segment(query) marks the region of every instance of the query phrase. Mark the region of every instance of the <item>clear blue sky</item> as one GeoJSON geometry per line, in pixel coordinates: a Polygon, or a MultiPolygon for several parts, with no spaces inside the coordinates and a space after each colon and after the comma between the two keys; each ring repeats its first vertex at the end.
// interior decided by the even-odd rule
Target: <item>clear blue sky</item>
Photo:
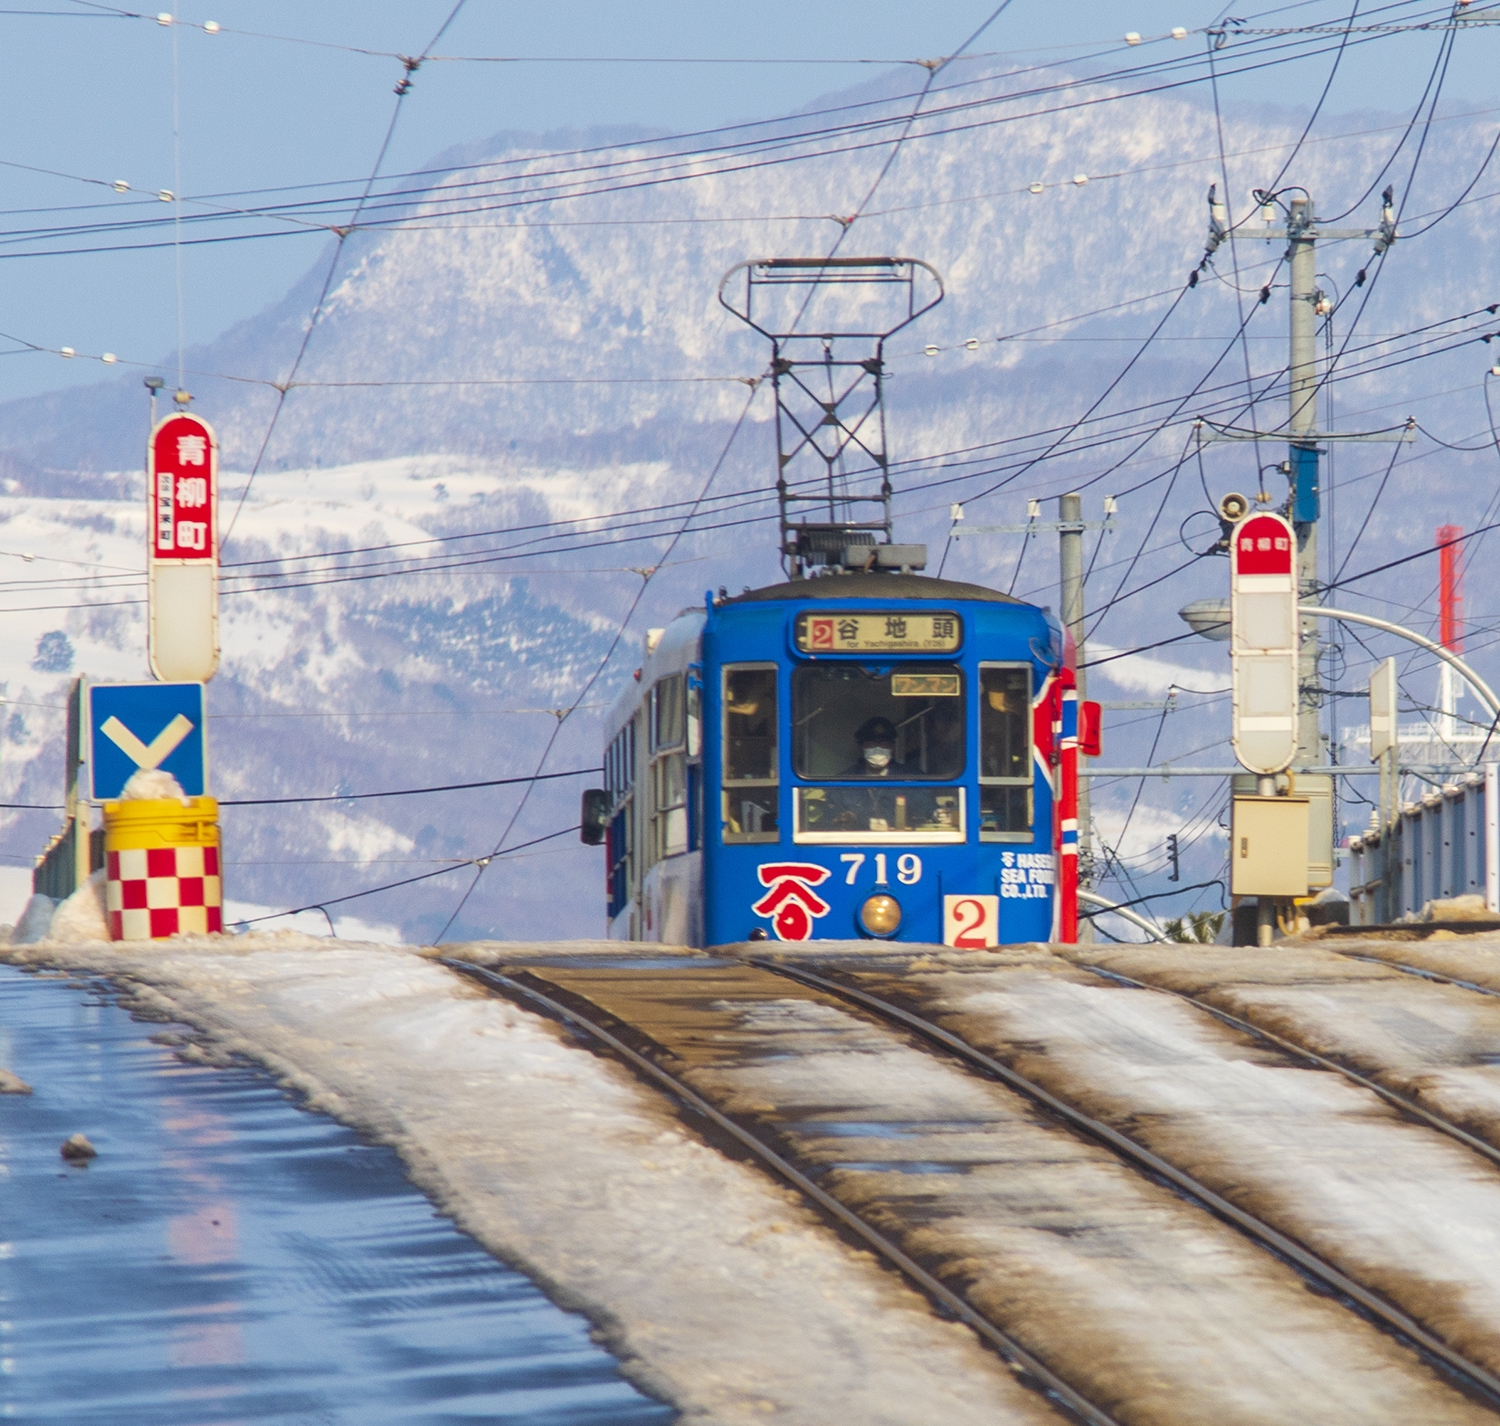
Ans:
{"type": "MultiPolygon", "coordinates": [[[[179,17],[192,25],[216,19],[221,33],[110,15],[79,0],[35,0],[49,15],[0,14],[9,65],[0,107],[0,161],[95,179],[129,181],[131,194],[0,166],[0,210],[6,231],[141,211],[142,193],[173,187],[173,44],[178,46],[182,192],[193,196],[367,175],[391,112],[398,62],[298,41],[419,53],[452,8],[451,0],[190,0],[179,17]],[[103,205],[90,214],[38,212],[82,203],[103,205]]],[[[747,7],[682,0],[582,0],[538,6],[469,0],[436,52],[461,55],[897,60],[949,54],[994,8],[995,0],[915,5],[906,0],[761,0],[747,7]]],[[[614,124],[686,129],[782,113],[879,72],[840,64],[719,66],[558,63],[429,63],[418,73],[386,163],[387,170],[413,169],[445,148],[507,130],[546,131],[614,124]]],[[[0,330],[43,344],[149,360],[166,356],[177,342],[172,252],[5,260],[0,245],[0,330]]],[[[1096,52],[1132,29],[1148,37],[1214,22],[1224,7],[1195,0],[1102,3],[1098,0],[1016,0],[974,47],[1025,62],[1096,52]]],[[[282,296],[316,258],[324,239],[310,237],[193,248],[184,255],[186,332],[189,343],[207,339],[282,296]]],[[[1345,60],[1327,112],[1398,109],[1413,102],[1439,40],[1429,33],[1366,45],[1345,60]]],[[[1444,92],[1449,104],[1493,102],[1500,79],[1500,29],[1462,35],[1444,92]]],[[[0,399],[101,378],[105,368],[48,356],[0,357],[0,399]]],[[[1323,86],[1325,59],[1239,81],[1228,102],[1308,105],[1323,86]]],[[[1251,23],[1306,24],[1346,17],[1353,0],[1306,0],[1251,23]]]]}

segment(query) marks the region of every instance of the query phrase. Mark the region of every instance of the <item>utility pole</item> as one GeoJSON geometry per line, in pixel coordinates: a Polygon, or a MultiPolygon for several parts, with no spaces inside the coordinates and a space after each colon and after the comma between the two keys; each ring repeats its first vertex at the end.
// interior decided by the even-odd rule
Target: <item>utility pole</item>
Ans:
{"type": "MultiPolygon", "coordinates": [[[[1059,496],[1059,519],[1055,522],[1040,522],[1041,501],[1028,501],[1028,521],[1024,524],[966,525],[961,504],[953,505],[950,535],[954,539],[997,534],[1023,534],[1029,537],[1055,531],[1059,537],[1061,622],[1073,638],[1077,659],[1076,689],[1080,706],[1086,697],[1086,675],[1083,537],[1087,531],[1112,532],[1116,529],[1117,502],[1113,496],[1103,498],[1104,520],[1093,523],[1082,519],[1082,496],[1078,492],[1059,496]]],[[[1077,803],[1078,839],[1078,885],[1085,892],[1093,885],[1093,866],[1089,785],[1084,767],[1084,756],[1080,752],[1077,803]]],[[[1080,917],[1078,942],[1094,941],[1092,921],[1080,917]]]]}
{"type": "MultiPolygon", "coordinates": [[[[1086,526],[1082,518],[1082,497],[1078,492],[1059,496],[1059,541],[1061,621],[1073,639],[1077,657],[1076,685],[1079,704],[1086,698],[1083,545],[1083,536],[1086,526]]],[[[1078,848],[1078,884],[1080,890],[1091,890],[1093,878],[1090,787],[1087,779],[1079,777],[1077,796],[1078,848]]],[[[1080,918],[1077,935],[1079,943],[1092,943],[1094,938],[1092,920],[1080,918]]]]}
{"type": "MultiPolygon", "coordinates": [[[[1290,484],[1287,515],[1296,532],[1298,593],[1301,604],[1314,604],[1317,597],[1317,525],[1320,513],[1319,444],[1334,440],[1391,442],[1414,440],[1414,421],[1398,432],[1337,433],[1317,431],[1317,325],[1328,301],[1316,282],[1318,239],[1350,240],[1373,239],[1376,256],[1384,252],[1397,240],[1390,188],[1383,194],[1380,226],[1373,228],[1319,228],[1312,195],[1298,188],[1283,206],[1278,194],[1255,191],[1265,226],[1259,230],[1247,223],[1230,232],[1225,225],[1225,212],[1210,189],[1210,252],[1224,241],[1286,241],[1289,278],[1288,422],[1284,432],[1263,432],[1214,427],[1214,438],[1244,440],[1287,438],[1289,447],[1284,470],[1290,484]],[[1276,223],[1278,206],[1285,208],[1285,224],[1276,223]]],[[[1304,614],[1300,624],[1298,672],[1298,746],[1294,767],[1314,767],[1323,764],[1318,667],[1320,648],[1317,617],[1304,614]]],[[[1366,276],[1362,270],[1354,285],[1362,286],[1366,276]]]]}
{"type": "MultiPolygon", "coordinates": [[[[1290,764],[1293,772],[1321,767],[1326,763],[1320,726],[1322,697],[1319,676],[1318,598],[1318,522],[1320,514],[1319,447],[1331,441],[1409,442],[1414,439],[1415,422],[1409,418],[1403,428],[1358,434],[1317,430],[1317,401],[1320,379],[1317,363],[1318,320],[1333,308],[1317,285],[1316,242],[1321,238],[1340,240],[1372,239],[1376,257],[1387,251],[1397,238],[1391,188],[1384,191],[1379,226],[1372,228],[1319,228],[1313,196],[1298,186],[1278,192],[1254,191],[1264,227],[1248,222],[1230,231],[1226,208],[1209,188],[1209,254],[1225,241],[1285,242],[1289,279],[1288,418],[1283,429],[1266,431],[1203,423],[1211,432],[1209,439],[1288,441],[1288,456],[1281,468],[1290,485],[1284,515],[1293,528],[1296,550],[1294,570],[1297,595],[1303,610],[1297,625],[1296,749],[1290,764]]],[[[1336,836],[1332,814],[1314,826],[1309,848],[1309,863],[1332,869],[1336,836]]],[[[1261,777],[1260,791],[1266,794],[1274,779],[1261,777]]],[[[1269,933],[1262,906],[1262,944],[1269,933]]],[[[1361,269],[1353,285],[1363,286],[1367,274],[1361,269]]],[[[1262,303],[1270,296],[1270,284],[1261,293],[1262,303]]]]}
{"type": "MultiPolygon", "coordinates": [[[[1318,583],[1318,538],[1319,498],[1316,417],[1318,385],[1316,365],[1317,310],[1322,297],[1316,285],[1315,212],[1311,195],[1291,200],[1286,224],[1290,280],[1289,321],[1289,465],[1291,517],[1297,541],[1297,586],[1299,603],[1315,603],[1318,583]]],[[[1316,617],[1303,614],[1299,629],[1297,751],[1295,766],[1314,767],[1323,764],[1320,729],[1320,690],[1317,682],[1320,642],[1316,617]]]]}

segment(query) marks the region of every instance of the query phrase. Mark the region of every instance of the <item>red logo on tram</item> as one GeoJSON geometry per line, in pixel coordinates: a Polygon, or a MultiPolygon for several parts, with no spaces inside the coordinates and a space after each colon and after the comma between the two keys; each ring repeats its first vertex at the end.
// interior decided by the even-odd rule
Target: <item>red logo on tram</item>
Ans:
{"type": "Polygon", "coordinates": [[[812,888],[827,880],[831,874],[827,868],[816,864],[788,862],[763,864],[757,868],[758,879],[768,890],[751,908],[755,915],[772,918],[772,928],[779,939],[786,941],[802,941],[810,938],[814,919],[827,915],[831,908],[812,888]]]}

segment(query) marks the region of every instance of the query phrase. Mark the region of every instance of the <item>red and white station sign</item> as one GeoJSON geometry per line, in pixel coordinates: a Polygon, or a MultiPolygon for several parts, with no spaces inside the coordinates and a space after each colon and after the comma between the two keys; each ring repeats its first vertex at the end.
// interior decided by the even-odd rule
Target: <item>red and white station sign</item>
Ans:
{"type": "Polygon", "coordinates": [[[179,411],[161,420],[151,433],[147,452],[149,653],[152,670],[159,680],[196,683],[211,678],[218,663],[217,575],[218,555],[218,443],[210,425],[196,416],[179,411]]]}
{"type": "Polygon", "coordinates": [[[1234,716],[1233,743],[1238,761],[1252,772],[1268,776],[1289,768],[1297,752],[1299,626],[1295,569],[1296,544],[1293,529],[1284,518],[1270,513],[1254,513],[1234,528],[1231,547],[1231,651],[1234,716]]]}
{"type": "Polygon", "coordinates": [[[158,424],[151,439],[149,469],[153,522],[151,555],[158,560],[217,561],[217,442],[211,427],[199,418],[184,413],[171,415],[158,424]]]}

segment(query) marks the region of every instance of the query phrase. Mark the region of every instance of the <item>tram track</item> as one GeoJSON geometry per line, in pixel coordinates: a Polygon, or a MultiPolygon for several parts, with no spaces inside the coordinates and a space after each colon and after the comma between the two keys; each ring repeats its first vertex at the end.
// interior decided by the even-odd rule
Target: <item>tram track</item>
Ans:
{"type": "MultiPolygon", "coordinates": [[[[792,1185],[814,1206],[892,1266],[946,1314],[968,1326],[1019,1375],[1075,1419],[1091,1426],[1122,1426],[1122,1422],[1083,1395],[1015,1339],[921,1265],[879,1229],[828,1192],[775,1149],[718,1108],[653,1058],[638,1051],[595,1019],[527,981],[541,977],[510,975],[458,958],[441,957],[438,963],[496,992],[527,1003],[586,1035],[619,1057],[638,1074],[714,1126],[781,1179],[792,1185]]],[[[762,969],[776,970],[772,965],[752,962],[762,969]]],[[[1500,1405],[1499,1381],[1494,1394],[1500,1405]]]]}
{"type": "Polygon", "coordinates": [[[1500,989],[1485,986],[1478,983],[1422,967],[1415,966],[1377,956],[1364,955],[1325,944],[1320,944],[1319,949],[1327,950],[1344,958],[1395,970],[1404,974],[1431,982],[1450,986],[1495,998],[1500,998],[1500,989]]]}
{"type": "Polygon", "coordinates": [[[1170,996],[1190,1004],[1224,1024],[1316,1067],[1339,1075],[1376,1095],[1402,1113],[1422,1122],[1500,1167],[1500,1148],[1470,1133],[1440,1114],[1430,1110],[1398,1091],[1392,1090],[1349,1066],[1222,1009],[1191,993],[1142,981],[1108,968],[1078,961],[1079,967],[1105,980],[1127,987],[1170,996]]]}
{"type": "MultiPolygon", "coordinates": [[[[1465,1130],[1455,1122],[1344,1063],[1235,1014],[1189,992],[1136,979],[1114,969],[1077,960],[1071,963],[1108,981],[1132,988],[1168,995],[1192,1005],[1229,1026],[1319,1068],[1333,1072],[1377,1095],[1402,1113],[1429,1126],[1500,1167],[1500,1146],[1465,1130]]],[[[1343,958],[1392,970],[1434,984],[1442,984],[1500,1000],[1500,990],[1426,968],[1320,945],[1343,958]]]]}
{"type": "MultiPolygon", "coordinates": [[[[1452,1375],[1491,1410],[1500,1412],[1500,1377],[1464,1356],[1408,1314],[1295,1239],[1231,1201],[1111,1125],[1088,1114],[1041,1085],[924,1016],[847,982],[801,967],[752,956],[746,964],[854,1004],[885,1023],[899,1025],[1016,1092],[1147,1175],[1165,1183],[1297,1270],[1302,1276],[1452,1375]]],[[[1340,1073],[1379,1093],[1383,1099],[1439,1128],[1497,1163],[1500,1151],[1435,1115],[1329,1060],[1320,1066],[1340,1073]]],[[[1141,989],[1159,988],[1091,966],[1092,972],[1141,989]]],[[[1185,994],[1181,997],[1230,1024],[1237,1019],[1185,994]]],[[[1236,1027],[1275,1043],[1278,1039],[1242,1020],[1236,1027]]],[[[1322,1059],[1285,1041],[1277,1047],[1306,1059],[1322,1059]]]]}

